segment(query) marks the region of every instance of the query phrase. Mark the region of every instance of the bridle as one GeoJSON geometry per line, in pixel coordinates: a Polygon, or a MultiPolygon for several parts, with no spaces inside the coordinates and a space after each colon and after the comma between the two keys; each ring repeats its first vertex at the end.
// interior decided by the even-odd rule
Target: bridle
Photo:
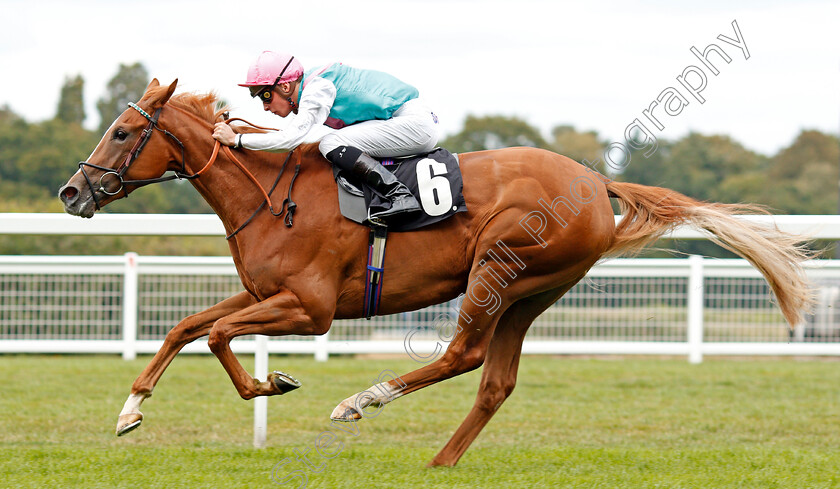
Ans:
{"type": "MultiPolygon", "coordinates": [[[[215,163],[221,146],[220,142],[216,140],[209,160],[201,169],[192,174],[186,174],[185,148],[182,142],[172,133],[159,127],[158,122],[163,107],[158,108],[152,117],[135,103],[128,103],[129,107],[137,111],[149,121],[147,125],[121,165],[116,169],[95,165],[85,161],[79,162],[79,168],[89,187],[97,210],[102,209],[96,192],[100,191],[112,197],[122,191],[127,199],[126,185],[141,187],[146,185],[179,179],[194,180],[215,163]],[[181,150],[181,160],[180,171],[176,170],[172,174],[155,178],[147,179],[125,180],[125,175],[132,164],[137,158],[156,129],[173,140],[181,150]],[[105,172],[99,177],[99,190],[95,189],[93,182],[85,170],[85,166],[105,172]],[[119,182],[119,187],[113,191],[106,189],[102,179],[109,175],[115,176],[119,182]]],[[[229,147],[224,146],[224,152],[245,174],[259,189],[263,195],[264,200],[249,218],[225,238],[230,239],[241,231],[246,225],[250,223],[260,210],[267,204],[272,215],[280,217],[286,209],[285,222],[286,227],[292,227],[294,214],[297,204],[291,200],[292,188],[300,170],[300,164],[296,165],[295,173],[290,184],[287,198],[283,202],[279,212],[275,212],[270,197],[277,185],[294,151],[289,152],[270,190],[267,193],[259,182],[235,156],[229,147]]],[[[239,118],[224,120],[228,124],[234,121],[240,121],[259,129],[271,130],[275,129],[258,126],[239,118]]]]}
{"type": "Polygon", "coordinates": [[[122,163],[116,170],[92,164],[85,161],[79,162],[79,168],[92,192],[93,199],[97,210],[102,209],[96,191],[100,191],[110,196],[117,195],[122,191],[128,198],[128,194],[125,185],[133,185],[139,187],[150,184],[179,179],[189,179],[196,178],[201,172],[191,175],[186,174],[185,151],[183,143],[174,135],[158,126],[158,120],[162,111],[162,107],[157,109],[152,117],[135,103],[129,103],[128,106],[136,110],[149,121],[147,126],[142,132],[139,138],[122,163]],[[169,137],[181,148],[181,171],[176,171],[171,175],[151,179],[135,180],[124,180],[125,175],[132,164],[137,158],[142,150],[153,134],[154,130],[159,131],[169,137]],[[98,190],[94,188],[93,183],[85,170],[85,166],[105,172],[100,177],[98,190]],[[119,182],[119,187],[113,191],[108,191],[102,180],[109,175],[115,176],[119,182]]]}

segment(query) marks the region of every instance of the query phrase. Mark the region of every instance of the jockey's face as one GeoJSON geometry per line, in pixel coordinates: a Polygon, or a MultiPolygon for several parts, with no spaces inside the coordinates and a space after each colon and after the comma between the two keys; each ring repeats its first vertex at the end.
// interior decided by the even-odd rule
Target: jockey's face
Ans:
{"type": "Polygon", "coordinates": [[[280,83],[273,90],[273,96],[269,102],[263,101],[263,109],[281,117],[287,117],[290,113],[296,112],[296,108],[289,101],[290,96],[293,99],[297,98],[297,94],[294,89],[298,83],[280,83]]]}

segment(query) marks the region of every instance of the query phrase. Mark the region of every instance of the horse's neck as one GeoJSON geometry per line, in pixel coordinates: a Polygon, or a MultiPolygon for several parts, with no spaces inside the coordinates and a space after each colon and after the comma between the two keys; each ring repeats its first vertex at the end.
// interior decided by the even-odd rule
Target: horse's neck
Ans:
{"type": "MultiPolygon", "coordinates": [[[[199,177],[189,180],[221,219],[229,233],[237,229],[246,222],[264,200],[262,192],[250,178],[220,148],[216,163],[204,170],[199,177]]],[[[288,190],[295,172],[295,166],[303,161],[320,157],[316,146],[304,145],[294,151],[287,162],[287,153],[271,153],[259,151],[234,151],[235,156],[260,183],[267,193],[281,171],[283,172],[272,195],[275,209],[279,210],[280,203],[288,190]]],[[[212,129],[196,124],[188,124],[193,132],[185,143],[188,165],[187,172],[191,174],[201,170],[210,158],[215,141],[211,136],[212,129]]],[[[312,178],[323,170],[322,165],[304,163],[310,169],[308,178],[312,178]]]]}
{"type": "MultiPolygon", "coordinates": [[[[229,232],[233,231],[244,222],[264,200],[261,192],[247,174],[230,160],[221,147],[216,161],[196,178],[189,180],[220,218],[229,232]]],[[[235,156],[260,183],[268,191],[287,155],[259,152],[244,152],[236,151],[235,156]]],[[[187,158],[187,174],[194,174],[203,168],[209,160],[216,140],[211,137],[212,129],[202,125],[188,124],[193,133],[184,141],[187,158]]],[[[292,176],[284,174],[278,188],[292,176]]],[[[290,160],[288,165],[294,165],[290,160]]]]}

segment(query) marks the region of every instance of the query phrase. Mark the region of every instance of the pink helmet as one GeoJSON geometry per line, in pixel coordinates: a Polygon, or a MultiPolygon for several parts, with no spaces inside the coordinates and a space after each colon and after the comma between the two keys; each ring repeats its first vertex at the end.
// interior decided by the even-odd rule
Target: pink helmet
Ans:
{"type": "Polygon", "coordinates": [[[294,81],[304,73],[303,65],[291,55],[283,53],[276,53],[269,51],[264,51],[249,68],[246,82],[238,85],[243,87],[274,85],[272,84],[294,81]]]}

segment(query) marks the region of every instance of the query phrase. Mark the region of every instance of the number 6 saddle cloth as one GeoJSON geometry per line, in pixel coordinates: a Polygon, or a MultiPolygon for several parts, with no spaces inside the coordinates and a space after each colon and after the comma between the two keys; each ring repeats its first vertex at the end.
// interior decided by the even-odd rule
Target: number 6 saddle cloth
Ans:
{"type": "MultiPolygon", "coordinates": [[[[457,156],[442,148],[437,148],[430,153],[402,158],[380,160],[385,167],[394,173],[401,182],[407,186],[422,207],[423,211],[409,214],[392,219],[388,223],[388,231],[407,231],[421,228],[442,221],[459,212],[468,211],[462,192],[463,182],[457,156]]],[[[333,166],[339,194],[339,202],[342,214],[347,218],[361,224],[367,224],[367,219],[370,214],[388,208],[389,204],[387,199],[359,181],[352,175],[333,166]]]]}

